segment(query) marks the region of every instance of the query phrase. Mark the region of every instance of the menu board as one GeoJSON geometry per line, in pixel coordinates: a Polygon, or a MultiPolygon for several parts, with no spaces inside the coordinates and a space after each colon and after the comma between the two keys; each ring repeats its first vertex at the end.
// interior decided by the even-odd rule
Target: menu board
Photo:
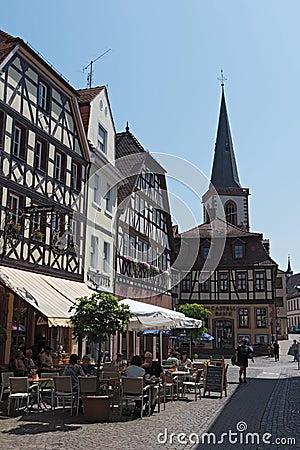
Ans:
{"type": "Polygon", "coordinates": [[[224,365],[218,366],[208,365],[206,368],[205,382],[204,387],[204,397],[206,392],[216,392],[220,393],[222,398],[222,393],[225,388],[225,394],[226,392],[226,387],[224,386],[226,382],[224,378],[225,373],[225,369],[224,365]]]}

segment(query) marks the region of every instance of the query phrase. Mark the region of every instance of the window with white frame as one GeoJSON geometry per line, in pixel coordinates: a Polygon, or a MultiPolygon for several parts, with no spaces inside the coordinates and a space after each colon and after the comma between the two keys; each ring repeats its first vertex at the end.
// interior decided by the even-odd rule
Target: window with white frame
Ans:
{"type": "Polygon", "coordinates": [[[103,249],[103,272],[108,273],[110,273],[110,245],[108,242],[104,242],[103,249]]]}
{"type": "Polygon", "coordinates": [[[126,233],[124,233],[123,242],[123,254],[124,256],[128,256],[129,254],[129,235],[126,233]]]}
{"type": "Polygon", "coordinates": [[[20,199],[17,195],[11,194],[9,196],[9,218],[10,222],[16,224],[19,222],[20,208],[20,199]]]}
{"type": "Polygon", "coordinates": [[[47,110],[47,97],[48,87],[42,82],[40,82],[38,90],[38,105],[45,110],[47,110]]]}
{"type": "Polygon", "coordinates": [[[237,290],[240,291],[246,291],[247,283],[247,277],[246,272],[237,272],[236,278],[237,290]]]}
{"type": "Polygon", "coordinates": [[[106,154],[107,151],[106,146],[107,134],[103,127],[99,124],[98,127],[98,139],[97,148],[101,151],[106,154]]]}
{"type": "Polygon", "coordinates": [[[107,183],[105,199],[106,201],[106,211],[110,213],[110,214],[112,213],[113,203],[113,192],[110,184],[107,183]]]}
{"type": "Polygon", "coordinates": [[[249,312],[248,308],[240,308],[239,311],[239,327],[242,328],[246,327],[245,328],[249,327],[249,312]]]}
{"type": "Polygon", "coordinates": [[[244,246],[240,244],[235,244],[234,247],[234,257],[235,259],[239,259],[243,258],[243,256],[244,246]]]}
{"type": "Polygon", "coordinates": [[[259,328],[263,328],[267,327],[267,312],[266,308],[257,308],[256,311],[256,327],[259,328]]]}
{"type": "Polygon", "coordinates": [[[60,152],[56,152],[55,154],[55,158],[54,175],[56,180],[61,180],[62,174],[62,155],[60,152]]]}
{"type": "Polygon", "coordinates": [[[100,177],[98,174],[94,174],[93,181],[93,201],[96,205],[100,206],[101,199],[100,182],[100,177]]]}
{"type": "Polygon", "coordinates": [[[257,291],[261,291],[265,290],[265,274],[262,272],[258,273],[255,273],[255,288],[257,291]]]}
{"type": "Polygon", "coordinates": [[[220,276],[219,281],[220,291],[228,291],[229,287],[229,277],[228,273],[221,273],[220,276]]]}
{"type": "Polygon", "coordinates": [[[99,238],[96,236],[92,235],[91,238],[90,257],[90,266],[95,270],[99,268],[99,261],[98,257],[99,247],[99,238]]]}
{"type": "Polygon", "coordinates": [[[21,149],[22,131],[20,127],[16,126],[14,127],[13,140],[13,155],[19,157],[20,155],[21,149]]]}

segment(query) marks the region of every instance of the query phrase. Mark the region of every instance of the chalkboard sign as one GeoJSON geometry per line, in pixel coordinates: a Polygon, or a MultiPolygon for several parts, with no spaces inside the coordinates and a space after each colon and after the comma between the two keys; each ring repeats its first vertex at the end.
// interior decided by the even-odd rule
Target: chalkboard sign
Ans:
{"type": "Polygon", "coordinates": [[[225,366],[223,365],[219,366],[209,365],[206,368],[205,380],[204,387],[204,396],[207,391],[210,392],[216,392],[220,393],[222,398],[222,393],[225,388],[225,396],[226,394],[226,389],[225,370],[225,366]]]}

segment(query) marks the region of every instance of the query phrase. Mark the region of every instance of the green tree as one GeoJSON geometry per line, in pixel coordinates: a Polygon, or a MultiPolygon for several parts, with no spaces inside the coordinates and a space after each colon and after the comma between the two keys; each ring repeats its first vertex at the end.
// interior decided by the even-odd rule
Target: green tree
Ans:
{"type": "Polygon", "coordinates": [[[77,340],[81,340],[85,338],[92,342],[98,343],[99,347],[97,367],[97,388],[99,392],[99,387],[101,355],[101,346],[102,342],[107,341],[110,335],[113,335],[117,332],[123,332],[131,316],[128,305],[120,305],[119,301],[111,294],[102,292],[93,294],[89,297],[81,297],[76,300],[76,304],[70,308],[70,312],[74,312],[71,318],[71,323],[74,335],[77,340]]]}
{"type": "Polygon", "coordinates": [[[201,328],[194,329],[190,329],[186,331],[186,335],[191,338],[191,354],[192,352],[192,339],[195,339],[201,337],[206,330],[207,332],[207,328],[205,326],[205,321],[211,313],[210,312],[210,311],[201,304],[195,303],[191,304],[184,304],[179,306],[179,311],[189,317],[200,320],[202,321],[202,325],[201,328]]]}

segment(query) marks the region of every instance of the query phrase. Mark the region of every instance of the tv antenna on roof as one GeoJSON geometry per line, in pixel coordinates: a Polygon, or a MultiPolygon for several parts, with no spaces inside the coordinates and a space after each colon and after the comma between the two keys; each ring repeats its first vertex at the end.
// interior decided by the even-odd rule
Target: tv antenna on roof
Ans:
{"type": "Polygon", "coordinates": [[[90,61],[90,62],[87,66],[83,68],[83,72],[89,68],[89,72],[87,76],[87,87],[91,88],[92,87],[93,69],[93,63],[94,63],[110,51],[112,50],[110,49],[107,50],[96,58],[96,59],[90,61]]]}

